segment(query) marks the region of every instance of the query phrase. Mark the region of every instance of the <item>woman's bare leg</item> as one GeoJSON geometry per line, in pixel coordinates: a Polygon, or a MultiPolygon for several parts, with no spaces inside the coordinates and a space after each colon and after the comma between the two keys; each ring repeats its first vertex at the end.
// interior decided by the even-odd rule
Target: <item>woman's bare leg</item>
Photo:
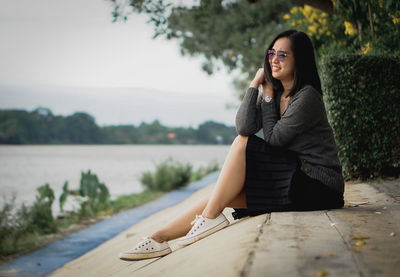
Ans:
{"type": "Polygon", "coordinates": [[[248,137],[239,135],[235,139],[225,161],[215,187],[205,208],[202,213],[204,217],[213,219],[217,217],[229,203],[233,201],[242,191],[244,186],[246,165],[246,158],[245,154],[248,137]]]}
{"type": "Polygon", "coordinates": [[[247,137],[242,136],[238,136],[233,143],[227,156],[216,184],[210,196],[203,199],[197,203],[189,210],[164,227],[153,234],[150,237],[159,242],[171,240],[186,235],[189,231],[191,227],[190,222],[194,219],[196,215],[201,214],[208,218],[214,218],[219,215],[225,207],[238,208],[246,208],[246,199],[243,187],[245,175],[245,150],[247,142],[247,137]]]}

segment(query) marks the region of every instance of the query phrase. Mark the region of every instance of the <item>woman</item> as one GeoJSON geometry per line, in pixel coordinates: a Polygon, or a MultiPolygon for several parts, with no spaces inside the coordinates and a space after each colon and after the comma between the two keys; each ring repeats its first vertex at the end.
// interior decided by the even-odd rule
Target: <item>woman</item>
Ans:
{"type": "Polygon", "coordinates": [[[225,207],[234,208],[233,218],[237,219],[246,216],[253,216],[271,211],[310,210],[338,208],[343,206],[344,182],[332,129],[328,122],[322,96],[322,92],[311,41],[305,33],[294,30],[288,30],[278,35],[269,46],[265,54],[264,67],[258,70],[245,95],[236,116],[236,127],[239,134],[232,144],[218,179],[210,196],[204,199],[180,216],[148,237],[143,238],[133,249],[120,253],[120,259],[137,260],[162,256],[172,252],[167,241],[178,238],[179,245],[188,245],[227,226],[229,222],[222,212],[225,207]],[[262,127],[264,140],[255,135],[262,127]],[[262,85],[262,95],[257,89],[262,85]]]}

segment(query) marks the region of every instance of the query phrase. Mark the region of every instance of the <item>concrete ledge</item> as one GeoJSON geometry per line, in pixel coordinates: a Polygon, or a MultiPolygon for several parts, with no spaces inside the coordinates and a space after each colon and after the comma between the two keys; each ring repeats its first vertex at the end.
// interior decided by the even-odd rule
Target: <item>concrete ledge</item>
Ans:
{"type": "MultiPolygon", "coordinates": [[[[345,196],[346,207],[338,210],[303,212],[288,212],[265,214],[234,221],[231,215],[232,209],[226,208],[224,212],[231,222],[230,226],[194,244],[181,248],[171,241],[172,253],[162,258],[132,262],[122,261],[117,258],[119,252],[133,246],[142,237],[149,234],[167,222],[182,210],[187,208],[210,192],[212,185],[198,191],[181,203],[150,216],[91,251],[53,272],[51,276],[184,276],[347,276],[397,276],[400,271],[400,203],[398,199],[376,190],[373,184],[357,183],[347,183],[345,196]]],[[[400,195],[397,182],[393,194],[400,195]]]]}

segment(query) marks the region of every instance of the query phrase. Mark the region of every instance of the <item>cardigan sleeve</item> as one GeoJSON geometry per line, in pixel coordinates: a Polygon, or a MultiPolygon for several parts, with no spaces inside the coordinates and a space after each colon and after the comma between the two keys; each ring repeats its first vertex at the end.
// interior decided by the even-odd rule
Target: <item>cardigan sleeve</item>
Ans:
{"type": "Polygon", "coordinates": [[[324,107],[322,100],[317,94],[319,93],[312,88],[306,88],[302,91],[300,91],[293,97],[297,97],[288,106],[286,111],[280,119],[274,102],[264,103],[261,104],[263,132],[265,141],[273,146],[282,147],[291,142],[297,135],[306,131],[314,126],[321,120],[324,107]]]}
{"type": "Polygon", "coordinates": [[[236,119],[235,120],[237,133],[241,135],[248,136],[256,133],[262,128],[261,113],[261,104],[260,100],[258,96],[259,92],[257,88],[249,87],[247,90],[245,95],[236,115],[236,119]]]}

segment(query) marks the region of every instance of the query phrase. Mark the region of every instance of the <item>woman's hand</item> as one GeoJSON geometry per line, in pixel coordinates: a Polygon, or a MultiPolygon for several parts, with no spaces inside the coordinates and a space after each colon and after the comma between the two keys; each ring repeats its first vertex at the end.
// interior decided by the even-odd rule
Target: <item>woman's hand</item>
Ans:
{"type": "Polygon", "coordinates": [[[259,68],[255,76],[250,85],[252,87],[258,88],[261,84],[262,86],[263,95],[264,99],[268,94],[268,96],[273,97],[273,88],[271,83],[267,83],[266,78],[265,80],[264,68],[259,68]]]}

